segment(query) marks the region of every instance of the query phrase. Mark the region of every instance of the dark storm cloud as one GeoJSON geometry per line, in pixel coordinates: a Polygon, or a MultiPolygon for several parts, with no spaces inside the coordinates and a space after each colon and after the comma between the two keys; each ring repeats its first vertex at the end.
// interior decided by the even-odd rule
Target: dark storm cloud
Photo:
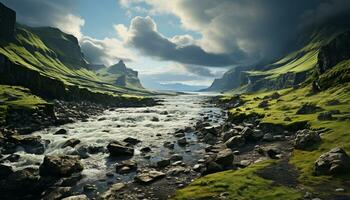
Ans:
{"type": "Polygon", "coordinates": [[[71,13],[72,10],[76,4],[76,2],[71,0],[58,0],[60,1],[54,0],[0,0],[3,3],[7,6],[16,11],[17,15],[18,22],[28,25],[33,26],[54,26],[57,21],[59,21],[65,16],[71,13]]]}
{"type": "Polygon", "coordinates": [[[129,30],[131,34],[128,43],[132,46],[138,49],[146,55],[158,58],[162,60],[167,60],[174,61],[186,64],[202,65],[207,66],[225,66],[235,63],[233,55],[208,53],[198,46],[195,45],[179,46],[163,36],[157,32],[156,23],[149,17],[137,17],[132,20],[129,30]]]}
{"type": "MultiPolygon", "coordinates": [[[[350,0],[295,0],[291,1],[277,0],[215,0],[176,0],[164,2],[163,0],[144,0],[154,8],[153,13],[171,13],[178,17],[185,28],[194,31],[199,32],[202,36],[200,43],[201,49],[197,46],[190,46],[187,48],[179,49],[155,32],[147,33],[147,37],[142,36],[145,32],[139,31],[135,43],[145,54],[155,56],[165,60],[173,60],[184,63],[194,63],[198,59],[202,60],[196,63],[211,65],[220,63],[219,67],[236,62],[258,61],[263,59],[267,60],[276,58],[292,48],[295,43],[296,38],[304,31],[305,27],[310,26],[321,25],[332,17],[350,13],[350,0]],[[206,52],[217,52],[214,58],[221,58],[211,62],[211,54],[206,52]],[[187,59],[186,55],[193,56],[192,59],[187,59]],[[139,41],[146,38],[150,38],[148,41],[139,41]],[[202,48],[208,51],[201,52],[202,48]]],[[[344,21],[350,18],[343,18],[344,21]]]]}
{"type": "Polygon", "coordinates": [[[207,68],[199,66],[187,65],[183,67],[185,68],[185,70],[193,74],[195,74],[199,76],[208,77],[213,77],[216,75],[214,74],[207,68]]]}

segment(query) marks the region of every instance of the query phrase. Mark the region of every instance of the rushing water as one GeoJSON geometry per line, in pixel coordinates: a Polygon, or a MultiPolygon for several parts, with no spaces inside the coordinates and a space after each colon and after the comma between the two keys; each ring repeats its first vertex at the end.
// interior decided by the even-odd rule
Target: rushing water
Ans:
{"type": "MultiPolygon", "coordinates": [[[[190,144],[185,147],[181,147],[176,144],[177,139],[174,136],[174,132],[178,129],[182,129],[189,126],[194,126],[194,124],[205,116],[209,116],[212,123],[215,124],[222,122],[222,110],[212,105],[207,102],[209,96],[196,94],[190,95],[167,96],[157,97],[163,100],[162,105],[152,107],[132,108],[120,108],[111,110],[107,110],[99,116],[92,116],[86,121],[81,121],[57,127],[53,127],[42,131],[35,132],[34,135],[39,135],[44,139],[50,141],[45,151],[44,155],[36,155],[19,152],[21,157],[15,168],[34,167],[38,167],[45,155],[66,155],[74,154],[79,146],[86,145],[105,148],[109,142],[114,140],[121,141],[129,136],[143,141],[135,146],[135,154],[133,159],[136,160],[139,168],[151,166],[157,161],[163,158],[167,158],[174,153],[182,155],[186,164],[193,165],[199,159],[203,157],[205,144],[197,142],[196,134],[192,132],[186,133],[186,137],[190,144]],[[73,138],[78,139],[82,142],[74,148],[69,147],[60,148],[67,140],[73,138]],[[149,154],[150,158],[146,160],[140,150],[142,147],[149,147],[153,150],[149,154]],[[172,151],[162,146],[166,142],[170,142],[175,143],[175,147],[172,151]],[[62,128],[68,130],[68,135],[54,135],[55,132],[62,128]],[[159,121],[153,120],[157,118],[159,121]]],[[[106,176],[107,171],[115,173],[115,166],[116,160],[110,160],[108,152],[101,152],[101,153],[89,155],[89,157],[81,160],[84,167],[83,173],[84,177],[80,182],[81,184],[88,183],[93,183],[100,188],[104,188],[105,182],[117,180],[127,182],[132,180],[136,172],[123,175],[117,175],[110,177],[106,176]]]]}

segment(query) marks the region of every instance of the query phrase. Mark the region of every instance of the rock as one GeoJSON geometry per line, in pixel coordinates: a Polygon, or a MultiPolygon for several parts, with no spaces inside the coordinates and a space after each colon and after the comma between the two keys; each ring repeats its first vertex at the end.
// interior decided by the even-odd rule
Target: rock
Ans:
{"type": "Polygon", "coordinates": [[[193,168],[194,171],[199,172],[200,172],[203,167],[203,165],[201,164],[195,164],[193,168]]]}
{"type": "Polygon", "coordinates": [[[216,143],[217,139],[218,138],[214,135],[210,133],[208,133],[204,136],[203,140],[205,143],[213,145],[216,143]]]}
{"type": "Polygon", "coordinates": [[[62,200],[89,200],[89,198],[84,194],[80,195],[71,196],[61,199],[62,200]]]}
{"type": "Polygon", "coordinates": [[[315,164],[314,171],[316,175],[333,175],[348,172],[350,169],[350,159],[349,157],[343,149],[336,147],[338,148],[334,148],[328,152],[323,154],[316,160],[315,164]]]}
{"type": "Polygon", "coordinates": [[[68,140],[63,144],[61,148],[72,147],[73,148],[81,142],[79,139],[70,139],[68,140]]]}
{"type": "Polygon", "coordinates": [[[232,150],[227,148],[228,149],[221,150],[216,156],[215,162],[218,164],[222,165],[223,166],[231,166],[233,161],[234,157],[232,150]]]}
{"type": "Polygon", "coordinates": [[[68,196],[71,192],[71,187],[57,187],[55,188],[54,188],[50,191],[46,191],[43,198],[41,199],[45,200],[60,199],[61,199],[68,196]]]}
{"type": "Polygon", "coordinates": [[[238,131],[235,129],[230,129],[230,130],[224,133],[223,134],[223,141],[225,142],[231,138],[232,137],[236,135],[238,135],[238,131]]]}
{"type": "Polygon", "coordinates": [[[185,136],[185,133],[181,132],[178,133],[177,134],[176,132],[175,137],[179,137],[180,138],[185,136]]]}
{"type": "Polygon", "coordinates": [[[318,120],[322,121],[333,120],[334,119],[332,115],[332,112],[323,112],[321,113],[317,116],[317,117],[318,120]]]}
{"type": "Polygon", "coordinates": [[[272,99],[278,99],[280,96],[281,95],[277,92],[275,92],[269,97],[272,99]]]}
{"type": "Polygon", "coordinates": [[[216,127],[214,126],[207,126],[205,127],[201,130],[205,133],[210,134],[217,135],[216,127]]]}
{"type": "Polygon", "coordinates": [[[326,105],[328,106],[332,106],[341,104],[342,103],[338,100],[331,100],[327,102],[326,105]]]}
{"type": "Polygon", "coordinates": [[[164,159],[157,162],[157,167],[159,168],[163,168],[169,165],[170,165],[170,159],[164,159]]]}
{"type": "Polygon", "coordinates": [[[151,121],[155,122],[159,122],[160,121],[159,118],[155,117],[153,117],[152,116],[151,121]]]}
{"type": "Polygon", "coordinates": [[[140,149],[141,152],[146,153],[150,152],[153,150],[149,147],[144,147],[140,149]]]}
{"type": "Polygon", "coordinates": [[[274,138],[272,134],[270,133],[266,133],[263,137],[263,141],[265,141],[270,142],[274,140],[274,138]]]}
{"type": "Polygon", "coordinates": [[[86,186],[85,184],[83,188],[84,192],[89,192],[97,190],[97,187],[95,185],[91,184],[86,184],[86,186]]]}
{"type": "Polygon", "coordinates": [[[256,130],[258,129],[252,130],[251,128],[247,127],[246,127],[241,131],[240,135],[242,135],[245,139],[247,141],[252,141],[252,142],[260,140],[263,136],[263,134],[261,130],[256,130]]]}
{"type": "Polygon", "coordinates": [[[9,176],[9,175],[13,173],[12,167],[7,165],[1,164],[0,165],[0,179],[3,179],[9,176]]]}
{"type": "Polygon", "coordinates": [[[225,142],[225,145],[229,148],[233,149],[238,148],[244,145],[245,143],[245,138],[241,135],[237,135],[239,136],[234,136],[229,139],[229,140],[225,142]]]}
{"type": "Polygon", "coordinates": [[[62,177],[66,177],[83,170],[83,167],[78,158],[79,157],[73,156],[48,156],[48,155],[44,157],[44,161],[43,162],[40,166],[40,175],[43,176],[62,177]]]}
{"type": "Polygon", "coordinates": [[[134,145],[135,145],[141,142],[142,141],[135,138],[129,137],[128,137],[123,140],[123,141],[129,144],[134,145]]]}
{"type": "Polygon", "coordinates": [[[261,101],[258,105],[259,108],[266,108],[270,105],[268,105],[268,100],[265,100],[261,101]]]}
{"type": "Polygon", "coordinates": [[[172,149],[174,148],[174,144],[170,142],[166,142],[162,145],[167,148],[172,149]]]}
{"type": "Polygon", "coordinates": [[[241,160],[239,164],[239,167],[243,168],[248,167],[251,163],[252,165],[252,161],[250,160],[241,160]]]}
{"type": "Polygon", "coordinates": [[[278,158],[277,154],[278,156],[281,152],[279,149],[275,148],[270,148],[266,150],[266,154],[271,158],[273,159],[277,159],[278,158]]]}
{"type": "Polygon", "coordinates": [[[313,104],[309,103],[305,104],[304,104],[297,110],[296,114],[312,114],[323,110],[323,109],[313,104]]]}
{"type": "Polygon", "coordinates": [[[186,169],[184,167],[180,166],[175,166],[177,167],[171,168],[168,172],[168,174],[172,176],[177,176],[181,174],[186,172],[186,169]]]}
{"type": "Polygon", "coordinates": [[[118,195],[118,191],[119,193],[125,186],[125,184],[121,183],[116,183],[114,184],[105,192],[101,195],[101,198],[107,200],[112,200],[117,199],[118,195]]]}
{"type": "Polygon", "coordinates": [[[123,161],[119,164],[116,165],[116,172],[122,174],[128,173],[132,171],[137,169],[137,163],[135,161],[131,160],[127,160],[123,161]]]}
{"type": "Polygon", "coordinates": [[[36,192],[40,192],[37,190],[40,190],[39,185],[39,178],[37,169],[30,168],[26,168],[26,169],[16,171],[12,173],[4,179],[0,179],[0,190],[2,191],[1,195],[3,195],[3,192],[13,194],[20,199],[21,196],[30,194],[34,194],[36,192]]]}
{"type": "Polygon", "coordinates": [[[180,146],[184,146],[188,143],[185,137],[181,137],[183,138],[180,138],[177,142],[180,146]]]}
{"type": "Polygon", "coordinates": [[[335,192],[345,192],[345,189],[343,188],[337,188],[336,187],[335,192]]]}
{"type": "Polygon", "coordinates": [[[2,4],[1,2],[0,4],[0,19],[1,17],[0,26],[1,27],[0,34],[0,38],[6,39],[13,38],[15,35],[16,14],[16,12],[2,4]]]}
{"type": "Polygon", "coordinates": [[[160,179],[164,177],[165,177],[165,173],[157,171],[151,171],[147,172],[142,172],[135,177],[135,180],[138,182],[142,183],[147,184],[160,179]]]}
{"type": "Polygon", "coordinates": [[[171,156],[170,160],[174,161],[178,161],[183,159],[183,157],[182,156],[178,154],[175,154],[171,156]]]}
{"type": "Polygon", "coordinates": [[[63,135],[67,134],[67,130],[64,129],[60,129],[53,134],[55,135],[63,135]]]}
{"type": "Polygon", "coordinates": [[[110,156],[116,156],[114,157],[123,156],[133,156],[134,154],[134,149],[130,147],[127,147],[126,144],[125,144],[118,142],[112,142],[108,144],[107,148],[110,154],[110,156]]]}
{"type": "Polygon", "coordinates": [[[8,137],[8,141],[16,145],[23,147],[24,150],[28,153],[34,154],[38,154],[39,155],[44,153],[45,149],[45,146],[49,143],[41,139],[41,137],[39,136],[28,136],[10,135],[12,136],[8,137]]]}
{"type": "Polygon", "coordinates": [[[314,131],[307,129],[303,129],[305,130],[300,130],[296,133],[296,137],[294,141],[294,146],[296,149],[300,149],[304,150],[322,141],[318,133],[314,131]]]}
{"type": "Polygon", "coordinates": [[[284,118],[284,121],[292,121],[292,119],[291,118],[287,116],[287,117],[284,118]]]}
{"type": "Polygon", "coordinates": [[[203,173],[204,174],[209,174],[219,172],[223,170],[222,166],[218,164],[215,162],[209,162],[208,164],[207,162],[206,169],[203,173]]]}

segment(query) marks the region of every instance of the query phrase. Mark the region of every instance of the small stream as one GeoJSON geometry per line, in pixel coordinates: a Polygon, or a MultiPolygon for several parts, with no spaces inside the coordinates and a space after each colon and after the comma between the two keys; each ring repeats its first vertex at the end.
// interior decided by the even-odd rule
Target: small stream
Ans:
{"type": "MultiPolygon", "coordinates": [[[[193,94],[191,95],[165,96],[156,97],[162,100],[162,104],[154,107],[130,108],[122,108],[107,110],[99,116],[91,116],[88,120],[51,128],[33,133],[40,136],[44,139],[50,141],[43,155],[26,154],[25,152],[17,152],[21,156],[19,162],[15,163],[15,168],[19,169],[27,167],[38,167],[43,159],[44,155],[71,155],[77,154],[77,149],[82,146],[92,146],[98,148],[104,148],[113,140],[121,141],[128,137],[136,138],[143,141],[135,146],[135,154],[132,159],[136,161],[138,165],[138,169],[146,167],[154,166],[156,162],[164,158],[168,158],[173,154],[178,154],[183,156],[183,162],[187,165],[192,166],[200,159],[204,157],[206,144],[197,142],[197,135],[193,132],[187,132],[186,135],[189,145],[183,147],[176,145],[177,138],[173,135],[176,130],[194,126],[197,121],[201,120],[205,117],[209,117],[208,121],[214,125],[221,123],[224,119],[224,112],[207,101],[210,95],[200,94],[193,94]],[[74,148],[69,147],[61,148],[66,141],[73,138],[82,141],[74,148]],[[144,147],[149,147],[153,150],[147,154],[148,158],[139,150],[144,147]],[[69,132],[65,135],[53,135],[56,131],[63,128],[69,132]],[[170,142],[175,144],[174,149],[169,149],[162,146],[166,142],[170,142]]],[[[83,185],[88,183],[96,185],[98,191],[102,191],[106,190],[110,183],[119,182],[127,183],[133,181],[136,172],[120,175],[115,172],[115,164],[119,161],[109,158],[108,150],[95,154],[88,154],[86,159],[81,159],[84,169],[82,173],[83,177],[76,187],[76,191],[81,191],[83,185]],[[107,176],[106,173],[113,173],[113,176],[107,176]]]]}

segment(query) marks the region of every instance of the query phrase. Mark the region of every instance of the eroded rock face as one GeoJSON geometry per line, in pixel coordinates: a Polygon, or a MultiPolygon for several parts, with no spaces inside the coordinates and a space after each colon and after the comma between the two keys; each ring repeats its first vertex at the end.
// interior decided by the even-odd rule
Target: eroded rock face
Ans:
{"type": "Polygon", "coordinates": [[[45,156],[44,160],[40,167],[40,175],[42,176],[63,177],[67,177],[75,173],[79,172],[83,170],[83,167],[79,160],[79,158],[75,156],[45,156]]]}
{"type": "Polygon", "coordinates": [[[12,38],[14,35],[16,19],[16,15],[15,11],[12,10],[7,7],[1,3],[0,4],[0,38],[12,38]]]}
{"type": "Polygon", "coordinates": [[[328,152],[323,154],[316,160],[314,169],[314,173],[317,175],[333,175],[338,174],[349,171],[350,169],[350,159],[349,157],[344,150],[338,147],[333,149],[328,152]]]}
{"type": "Polygon", "coordinates": [[[305,130],[301,130],[296,133],[296,137],[294,141],[294,147],[297,149],[302,149],[304,150],[320,142],[321,142],[321,138],[317,132],[307,129],[303,129],[305,130]]]}

